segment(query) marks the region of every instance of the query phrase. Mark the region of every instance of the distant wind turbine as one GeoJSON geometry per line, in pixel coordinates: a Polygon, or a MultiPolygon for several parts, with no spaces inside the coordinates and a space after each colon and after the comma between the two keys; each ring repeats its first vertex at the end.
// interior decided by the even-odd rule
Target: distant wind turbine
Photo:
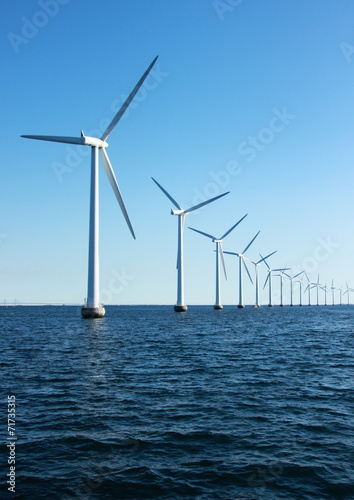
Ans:
{"type": "Polygon", "coordinates": [[[289,278],[290,282],[290,306],[293,306],[293,280],[299,276],[303,273],[305,272],[303,271],[300,272],[294,276],[291,277],[289,274],[285,273],[284,274],[289,278]]]}
{"type": "Polygon", "coordinates": [[[334,284],[334,280],[332,279],[331,287],[332,297],[332,303],[333,307],[335,303],[335,295],[334,293],[335,289],[334,284]]]}
{"type": "Polygon", "coordinates": [[[149,66],[125,101],[113,119],[104,132],[101,138],[87,137],[81,130],[81,137],[50,136],[36,135],[26,135],[20,136],[25,138],[78,145],[91,147],[91,173],[90,206],[89,243],[88,272],[88,289],[86,302],[82,308],[81,313],[84,318],[92,318],[103,317],[105,313],[105,309],[99,300],[99,195],[98,172],[98,151],[100,151],[105,170],[124,217],[132,235],[135,240],[135,235],[124,204],[116,178],[109,159],[105,149],[109,146],[106,141],[113,130],[124,114],[150,72],[157,59],[156,57],[149,66]]]}
{"type": "Polygon", "coordinates": [[[259,300],[259,273],[258,268],[260,264],[261,263],[271,256],[277,252],[276,250],[265,257],[260,259],[259,261],[255,262],[252,261],[255,267],[255,289],[256,293],[255,302],[254,308],[258,308],[260,307],[259,300]]]}
{"type": "Polygon", "coordinates": [[[306,278],[307,282],[307,285],[304,292],[308,291],[308,306],[311,306],[311,288],[312,283],[310,281],[308,276],[306,272],[305,273],[306,278]]]}
{"type": "Polygon", "coordinates": [[[173,309],[177,312],[183,312],[187,311],[187,307],[184,302],[184,262],[183,241],[183,237],[185,220],[185,216],[191,212],[196,210],[224,196],[230,192],[224,193],[206,201],[192,207],[188,209],[184,210],[170,194],[153,178],[152,179],[155,183],[173,204],[178,210],[171,209],[171,214],[178,216],[178,240],[177,263],[177,302],[173,309]]]}
{"type": "Polygon", "coordinates": [[[299,306],[300,306],[304,305],[302,303],[302,291],[303,281],[302,283],[303,275],[300,280],[297,280],[297,281],[299,284],[299,306]]]}
{"type": "Polygon", "coordinates": [[[354,292],[352,291],[354,290],[349,287],[347,281],[346,284],[346,290],[343,294],[344,297],[345,294],[349,294],[347,296],[347,305],[350,305],[350,292],[354,292]]]}
{"type": "MultiPolygon", "coordinates": [[[[273,307],[272,300],[272,273],[275,272],[283,272],[287,270],[289,270],[292,268],[271,269],[265,259],[264,262],[266,265],[268,269],[268,274],[264,284],[263,289],[264,289],[268,281],[269,287],[269,301],[268,305],[269,307],[273,307]]],[[[263,258],[261,254],[259,255],[263,258]]]]}
{"type": "Polygon", "coordinates": [[[220,288],[220,259],[222,263],[225,276],[225,279],[227,279],[226,270],[223,254],[222,243],[223,239],[231,233],[236,227],[247,215],[247,214],[243,217],[227,231],[224,235],[219,238],[209,234],[190,227],[188,228],[207,237],[212,239],[212,241],[216,243],[216,296],[214,308],[215,309],[219,310],[223,308],[221,303],[220,288]]]}
{"type": "Polygon", "coordinates": [[[239,308],[243,308],[245,307],[243,301],[243,290],[242,269],[242,265],[243,265],[245,269],[252,284],[253,284],[253,282],[250,274],[246,264],[244,255],[259,234],[260,232],[259,230],[258,232],[253,238],[250,242],[245,248],[242,253],[228,252],[224,252],[225,254],[236,255],[239,259],[239,303],[237,307],[239,308]]]}

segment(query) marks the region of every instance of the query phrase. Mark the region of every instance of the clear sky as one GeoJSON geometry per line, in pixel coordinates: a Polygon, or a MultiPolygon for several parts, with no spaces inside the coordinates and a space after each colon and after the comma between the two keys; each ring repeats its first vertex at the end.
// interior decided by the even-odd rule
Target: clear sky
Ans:
{"type": "MultiPolygon", "coordinates": [[[[99,135],[155,56],[160,55],[156,67],[127,113],[109,137],[109,153],[138,240],[132,239],[102,167],[100,181],[100,222],[101,298],[105,304],[173,304],[176,299],[176,268],[177,218],[170,215],[171,203],[150,179],[154,176],[184,208],[226,191],[231,194],[188,216],[186,225],[220,236],[247,212],[247,218],[224,240],[224,250],[241,252],[258,230],[262,231],[247,253],[252,260],[278,249],[268,263],[273,267],[291,266],[293,275],[304,268],[314,282],[319,272],[321,284],[354,285],[354,236],[352,226],[354,215],[354,2],[350,0],[178,0],[103,0],[8,0],[2,3],[1,28],[1,51],[2,151],[0,195],[0,302],[81,303],[86,296],[90,160],[89,149],[22,139],[22,134],[79,136],[81,128],[88,135],[99,135]]],[[[212,304],[214,300],[215,263],[214,244],[208,239],[185,228],[185,292],[187,304],[212,304]]],[[[225,255],[229,281],[222,280],[222,299],[225,304],[237,303],[237,258],[225,255]]],[[[245,302],[253,303],[254,290],[245,279],[245,302]]],[[[265,267],[260,269],[263,283],[266,275],[265,267]]],[[[262,303],[267,303],[266,289],[262,294],[262,303]]]]}

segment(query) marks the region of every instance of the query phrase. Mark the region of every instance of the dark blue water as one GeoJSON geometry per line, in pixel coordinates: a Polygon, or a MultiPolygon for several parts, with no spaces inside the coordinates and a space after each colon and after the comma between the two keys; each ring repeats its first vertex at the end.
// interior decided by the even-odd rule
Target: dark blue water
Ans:
{"type": "Polygon", "coordinates": [[[0,498],[47,499],[197,499],[203,500],[280,499],[354,499],[354,306],[346,306],[240,309],[230,307],[218,312],[209,307],[191,307],[186,314],[175,313],[171,307],[108,307],[105,319],[82,320],[76,307],[18,307],[0,307],[1,335],[2,441],[0,498]],[[16,396],[16,493],[7,492],[7,398],[8,394],[16,396]]]}

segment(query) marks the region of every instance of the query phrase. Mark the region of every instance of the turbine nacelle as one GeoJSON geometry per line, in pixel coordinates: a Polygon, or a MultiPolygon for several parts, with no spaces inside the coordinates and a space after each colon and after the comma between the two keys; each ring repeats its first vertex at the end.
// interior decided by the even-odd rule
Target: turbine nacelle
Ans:
{"type": "Polygon", "coordinates": [[[83,136],[84,141],[84,145],[101,148],[106,148],[108,147],[108,143],[107,142],[102,140],[103,139],[95,138],[96,137],[83,136]]]}
{"type": "Polygon", "coordinates": [[[171,210],[171,215],[182,215],[186,213],[183,209],[176,210],[172,209],[171,210]]]}

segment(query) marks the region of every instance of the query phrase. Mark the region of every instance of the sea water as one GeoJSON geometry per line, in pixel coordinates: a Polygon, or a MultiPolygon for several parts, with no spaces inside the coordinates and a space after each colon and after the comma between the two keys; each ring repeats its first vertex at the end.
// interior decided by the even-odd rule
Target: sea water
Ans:
{"type": "Polygon", "coordinates": [[[191,306],[186,313],[176,313],[168,306],[107,306],[105,319],[82,320],[79,307],[0,307],[2,405],[1,498],[46,499],[193,499],[207,500],[275,499],[354,499],[354,306],[338,306],[268,307],[239,309],[230,305],[219,312],[205,306],[191,306]],[[12,442],[8,427],[8,396],[15,398],[15,430],[12,442]],[[9,490],[10,466],[14,467],[15,492],[9,490]],[[15,465],[10,465],[10,449],[6,444],[15,444],[15,465]]]}

